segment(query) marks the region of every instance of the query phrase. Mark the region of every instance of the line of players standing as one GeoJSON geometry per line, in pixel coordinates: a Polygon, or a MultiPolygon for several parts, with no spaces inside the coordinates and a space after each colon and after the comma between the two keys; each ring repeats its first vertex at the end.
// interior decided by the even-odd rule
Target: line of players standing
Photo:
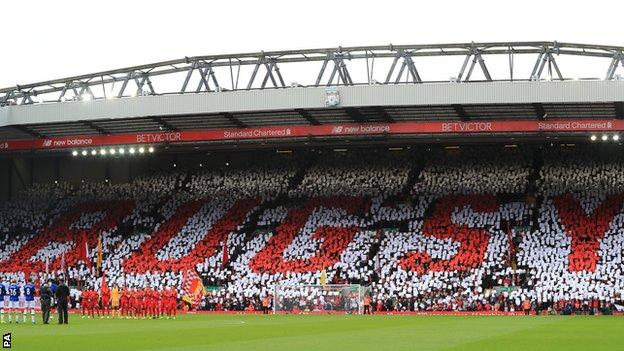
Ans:
{"type": "Polygon", "coordinates": [[[22,312],[23,318],[23,323],[26,323],[27,315],[30,312],[32,324],[35,324],[35,295],[36,289],[32,279],[22,286],[18,285],[16,279],[12,279],[7,287],[4,283],[0,283],[0,323],[5,323],[5,309],[7,310],[8,316],[8,322],[12,323],[14,318],[15,323],[19,323],[19,313],[22,312]],[[20,307],[20,297],[23,293],[24,297],[24,306],[20,307]],[[5,300],[8,294],[8,301],[5,300]]]}
{"type": "MultiPolygon", "coordinates": [[[[108,316],[114,316],[130,318],[176,318],[177,312],[178,295],[175,289],[168,287],[160,291],[151,288],[141,289],[130,288],[126,289],[120,289],[116,286],[111,289],[101,289],[100,293],[92,289],[83,290],[81,294],[82,299],[80,303],[83,317],[92,317],[96,314],[101,317],[108,316]]],[[[8,285],[0,282],[0,323],[6,323],[5,316],[5,309],[8,315],[8,323],[19,323],[19,313],[23,314],[23,324],[27,319],[27,314],[31,315],[31,322],[35,325],[35,295],[38,290],[31,279],[25,284],[19,285],[16,279],[12,279],[8,285]],[[23,294],[24,298],[24,306],[20,305],[20,298],[23,294]]]]}
{"type": "Polygon", "coordinates": [[[106,289],[101,289],[100,293],[92,289],[83,290],[81,294],[82,300],[81,299],[82,316],[89,318],[97,316],[102,317],[115,317],[115,315],[121,318],[156,318],[163,317],[176,319],[177,313],[177,291],[169,287],[159,291],[151,288],[141,289],[132,288],[124,289],[120,289],[115,285],[112,290],[106,289]]]}

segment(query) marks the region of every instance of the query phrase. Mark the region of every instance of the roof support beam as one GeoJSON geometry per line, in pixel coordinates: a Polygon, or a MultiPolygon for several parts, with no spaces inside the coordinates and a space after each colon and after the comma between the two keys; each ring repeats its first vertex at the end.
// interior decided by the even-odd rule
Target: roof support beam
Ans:
{"type": "Polygon", "coordinates": [[[478,63],[487,81],[492,81],[492,78],[482,56],[482,51],[473,44],[465,58],[459,73],[457,77],[457,82],[463,82],[470,81],[473,72],[475,67],[478,63]],[[469,63],[470,65],[464,79],[463,76],[469,63]]]}
{"type": "Polygon", "coordinates": [[[129,71],[123,81],[122,85],[117,95],[117,98],[119,98],[123,97],[123,95],[127,86],[129,81],[133,75],[133,74],[132,70],[130,73],[129,71]]]}
{"type": "Polygon", "coordinates": [[[135,76],[134,79],[135,83],[137,86],[137,95],[142,95],[146,92],[145,91],[142,87],[147,86],[150,94],[155,94],[155,90],[154,89],[151,81],[148,74],[142,73],[138,76],[135,76]]]}
{"type": "Polygon", "coordinates": [[[363,46],[229,54],[190,57],[51,80],[0,89],[0,106],[61,102],[68,100],[83,100],[129,97],[148,94],[180,94],[197,92],[197,81],[200,91],[213,91],[227,88],[233,90],[258,89],[281,89],[287,87],[283,73],[294,66],[292,81],[301,86],[349,85],[363,84],[384,84],[438,82],[452,76],[454,81],[463,82],[476,80],[476,71],[480,70],[485,81],[528,79],[536,81],[546,78],[561,80],[574,79],[576,75],[563,76],[557,61],[559,55],[574,56],[587,60],[587,64],[602,64],[597,60],[610,59],[604,80],[613,80],[624,63],[624,47],[586,44],[535,41],[531,42],[492,42],[444,44],[363,46]],[[441,76],[436,74],[429,80],[424,80],[423,67],[416,68],[416,58],[438,59],[464,56],[459,75],[451,71],[441,76]],[[534,65],[523,73],[514,68],[514,59],[519,56],[535,59],[534,65]],[[375,77],[375,60],[389,61],[381,77],[375,77]],[[499,65],[502,60],[490,60],[495,55],[509,57],[509,77],[505,67],[499,65]],[[318,69],[315,65],[320,65],[320,71],[313,76],[295,73],[318,69]],[[189,86],[192,77],[196,72],[201,78],[193,80],[193,87],[189,86]],[[495,73],[505,72],[497,77],[491,74],[490,69],[495,73]],[[229,83],[222,80],[229,76],[229,83]],[[223,77],[221,82],[217,81],[217,77],[223,77]],[[161,76],[168,79],[155,79],[161,76]]]}
{"type": "Polygon", "coordinates": [[[399,51],[392,64],[390,68],[386,77],[385,84],[390,84],[396,66],[399,60],[402,59],[402,63],[394,81],[394,85],[400,83],[405,71],[405,82],[417,83],[421,83],[422,80],[414,63],[412,57],[412,53],[407,51],[399,51]]]}
{"type": "Polygon", "coordinates": [[[253,88],[253,84],[258,73],[260,69],[260,67],[264,67],[266,71],[260,87],[262,89],[266,88],[268,81],[270,80],[272,84],[273,88],[283,88],[286,86],[283,78],[277,64],[277,60],[270,57],[266,57],[264,56],[260,57],[254,67],[254,69],[248,82],[247,88],[248,90],[253,88]]]}
{"type": "Polygon", "coordinates": [[[542,51],[538,56],[534,65],[530,78],[530,80],[538,81],[541,79],[544,68],[547,68],[547,79],[551,81],[554,77],[553,72],[553,68],[556,75],[556,79],[561,80],[565,80],[552,53],[559,54],[559,50],[555,41],[555,47],[544,47],[542,51]]]}
{"type": "Polygon", "coordinates": [[[63,88],[60,95],[58,100],[59,102],[67,100],[82,101],[80,100],[90,99],[94,98],[94,94],[90,87],[89,82],[68,82],[63,88]],[[66,96],[68,91],[72,91],[73,95],[69,100],[66,96]]]}
{"type": "Polygon", "coordinates": [[[320,86],[329,61],[334,64],[326,84],[327,86],[336,85],[352,85],[354,84],[345,61],[345,59],[349,60],[351,59],[349,53],[344,53],[340,47],[339,50],[328,54],[317,77],[315,86],[320,86]]]}
{"type": "Polygon", "coordinates": [[[613,57],[610,64],[606,75],[605,80],[611,80],[615,77],[615,73],[617,69],[620,64],[624,67],[624,55],[622,51],[618,51],[613,57]]]}
{"type": "Polygon", "coordinates": [[[215,73],[211,64],[203,62],[198,62],[196,61],[192,63],[191,69],[189,69],[182,86],[181,91],[183,93],[187,91],[187,88],[192,75],[196,71],[200,74],[200,79],[197,87],[195,90],[196,94],[203,91],[208,92],[214,91],[213,90],[210,85],[210,81],[214,87],[214,90],[219,91],[221,88],[216,77],[215,73]]]}

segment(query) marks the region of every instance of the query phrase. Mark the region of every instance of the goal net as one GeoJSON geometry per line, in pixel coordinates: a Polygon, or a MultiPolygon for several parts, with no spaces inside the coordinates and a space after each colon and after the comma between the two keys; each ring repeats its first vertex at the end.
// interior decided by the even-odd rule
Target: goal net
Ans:
{"type": "Polygon", "coordinates": [[[363,300],[367,293],[369,288],[359,285],[352,284],[298,285],[286,285],[276,284],[274,292],[273,307],[274,313],[336,313],[359,314],[363,313],[363,300]]]}

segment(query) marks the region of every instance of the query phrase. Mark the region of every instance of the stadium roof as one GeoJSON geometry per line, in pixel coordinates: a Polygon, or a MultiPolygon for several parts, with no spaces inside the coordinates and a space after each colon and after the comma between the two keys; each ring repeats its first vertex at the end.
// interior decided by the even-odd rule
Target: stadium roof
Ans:
{"type": "Polygon", "coordinates": [[[108,136],[127,133],[156,133],[219,129],[239,129],[287,126],[417,122],[421,121],[532,120],[559,119],[607,120],[624,118],[624,82],[617,73],[624,60],[623,47],[550,42],[511,42],[333,48],[192,57],[0,89],[0,141],[79,136],[108,136]],[[604,77],[591,79],[577,79],[577,72],[561,70],[557,62],[563,56],[575,56],[604,68],[604,77]],[[418,60],[425,58],[439,60],[438,68],[448,69],[450,79],[444,82],[424,79],[429,75],[418,60]],[[530,58],[532,65],[517,68],[518,57],[530,58]],[[445,57],[459,57],[459,67],[448,64],[445,57]],[[331,94],[340,100],[335,106],[327,106],[331,94]]]}

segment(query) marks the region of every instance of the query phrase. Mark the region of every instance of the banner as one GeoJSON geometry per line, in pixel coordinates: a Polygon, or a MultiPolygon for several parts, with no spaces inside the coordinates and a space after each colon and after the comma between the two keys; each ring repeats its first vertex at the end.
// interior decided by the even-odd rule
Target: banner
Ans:
{"type": "Polygon", "coordinates": [[[201,302],[204,297],[206,293],[203,283],[201,279],[194,270],[188,270],[183,273],[183,293],[182,300],[190,304],[193,308],[197,308],[201,302]]]}
{"type": "Polygon", "coordinates": [[[78,254],[78,258],[84,262],[90,270],[92,266],[92,264],[89,255],[88,241],[87,239],[86,232],[84,229],[81,233],[80,241],[78,245],[77,246],[79,251],[78,254]]]}
{"type": "Polygon", "coordinates": [[[499,292],[511,292],[515,291],[519,289],[519,287],[515,286],[494,286],[492,290],[499,292]]]}
{"type": "Polygon", "coordinates": [[[224,243],[223,252],[222,256],[221,269],[225,268],[229,262],[229,255],[227,239],[226,239],[224,243]]]}
{"type": "Polygon", "coordinates": [[[271,127],[196,130],[190,131],[75,136],[43,139],[14,140],[0,141],[0,151],[6,151],[36,149],[55,149],[99,147],[113,145],[154,145],[168,143],[239,140],[270,139],[281,139],[297,137],[328,137],[351,136],[441,134],[469,134],[526,133],[609,132],[624,130],[624,120],[579,120],[556,120],[548,121],[526,120],[498,120],[461,122],[456,121],[414,122],[343,124],[275,126],[271,127]]]}
{"type": "Polygon", "coordinates": [[[97,249],[96,264],[96,269],[98,273],[98,275],[102,268],[103,254],[102,249],[103,251],[102,242],[102,236],[100,235],[98,239],[97,249]]]}

